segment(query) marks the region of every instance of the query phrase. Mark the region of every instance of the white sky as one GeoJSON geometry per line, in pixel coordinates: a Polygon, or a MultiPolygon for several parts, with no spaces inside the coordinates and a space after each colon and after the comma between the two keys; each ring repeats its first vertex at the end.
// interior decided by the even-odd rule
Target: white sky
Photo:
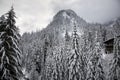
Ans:
{"type": "Polygon", "coordinates": [[[33,31],[40,30],[45,27],[51,22],[53,17],[59,10],[66,9],[71,9],[75,11],[78,15],[84,19],[89,22],[96,22],[103,23],[114,19],[120,16],[120,0],[0,0],[0,15],[4,14],[5,13],[9,10],[10,10],[11,5],[13,4],[15,9],[16,14],[18,18],[17,19],[17,26],[19,26],[20,30],[21,33],[25,32],[29,32],[33,31]]]}

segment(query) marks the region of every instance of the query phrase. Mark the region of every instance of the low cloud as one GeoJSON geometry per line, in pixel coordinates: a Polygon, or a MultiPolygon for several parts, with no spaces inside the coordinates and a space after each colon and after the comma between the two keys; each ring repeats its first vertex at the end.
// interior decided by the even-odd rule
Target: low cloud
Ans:
{"type": "Polygon", "coordinates": [[[17,20],[17,26],[19,26],[21,33],[34,31],[39,30],[40,30],[45,27],[52,21],[52,17],[60,10],[65,9],[71,9],[75,11],[78,15],[84,19],[89,22],[96,22],[103,23],[114,19],[120,16],[120,0],[0,0],[0,15],[4,14],[5,13],[10,9],[11,5],[14,5],[15,11],[17,15],[18,19],[17,20]]]}

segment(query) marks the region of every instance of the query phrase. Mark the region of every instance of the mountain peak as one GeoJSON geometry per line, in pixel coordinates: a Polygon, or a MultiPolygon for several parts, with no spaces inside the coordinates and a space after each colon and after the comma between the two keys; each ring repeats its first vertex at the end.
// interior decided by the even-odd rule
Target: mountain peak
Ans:
{"type": "Polygon", "coordinates": [[[47,26],[52,29],[56,29],[56,30],[61,32],[62,33],[66,32],[64,31],[67,30],[68,32],[72,32],[73,26],[73,19],[76,23],[77,29],[82,33],[84,28],[87,27],[88,23],[87,25],[87,22],[77,15],[73,10],[68,9],[66,10],[61,10],[54,16],[53,21],[47,26]]]}
{"type": "Polygon", "coordinates": [[[61,10],[57,13],[61,12],[59,13],[63,13],[66,12],[68,14],[77,15],[74,11],[70,9],[65,9],[67,10],[61,10]]]}
{"type": "Polygon", "coordinates": [[[62,18],[72,18],[77,16],[77,15],[74,11],[70,9],[65,9],[67,10],[61,10],[54,16],[54,20],[55,20],[61,17],[62,18]]]}

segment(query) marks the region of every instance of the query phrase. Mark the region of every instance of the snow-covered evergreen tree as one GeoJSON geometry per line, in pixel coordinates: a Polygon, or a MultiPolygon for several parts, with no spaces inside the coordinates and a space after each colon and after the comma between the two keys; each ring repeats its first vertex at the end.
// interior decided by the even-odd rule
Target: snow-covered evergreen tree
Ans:
{"type": "Polygon", "coordinates": [[[81,64],[79,58],[80,60],[80,56],[78,42],[78,36],[76,28],[76,25],[74,25],[73,37],[73,41],[72,46],[73,47],[71,51],[70,59],[69,60],[69,80],[81,80],[82,78],[81,72],[82,74],[81,68],[81,64]]]}
{"type": "Polygon", "coordinates": [[[52,75],[52,80],[60,80],[58,67],[58,64],[55,63],[55,65],[52,75]]]}
{"type": "Polygon", "coordinates": [[[47,36],[44,40],[44,43],[42,52],[43,56],[42,65],[42,79],[45,80],[46,80],[46,63],[47,51],[48,44],[49,44],[47,40],[47,36]]]}
{"type": "Polygon", "coordinates": [[[62,50],[63,54],[62,53],[63,61],[62,59],[63,63],[62,63],[64,67],[63,66],[64,70],[63,72],[65,77],[64,76],[64,80],[68,80],[69,78],[69,67],[68,69],[69,65],[69,59],[71,47],[71,38],[67,30],[66,30],[64,38],[65,38],[64,41],[64,45],[62,50]]]}
{"type": "Polygon", "coordinates": [[[55,47],[58,49],[54,49],[54,56],[53,54],[54,62],[54,66],[52,74],[52,80],[60,80],[60,70],[61,72],[60,67],[60,55],[61,49],[59,47],[55,47]]]}
{"type": "Polygon", "coordinates": [[[4,15],[6,16],[5,21],[1,22],[2,24],[0,26],[0,41],[1,39],[0,48],[0,80],[19,80],[20,77],[22,73],[21,70],[20,60],[21,52],[18,46],[20,45],[18,45],[20,37],[18,29],[15,25],[16,21],[15,23],[15,16],[16,18],[15,13],[13,7],[12,7],[10,11],[6,14],[4,15]]]}
{"type": "Polygon", "coordinates": [[[104,72],[103,69],[101,61],[101,55],[104,54],[100,52],[104,52],[101,50],[103,50],[101,46],[100,47],[100,42],[98,41],[97,34],[98,36],[97,32],[97,30],[95,34],[96,34],[96,35],[94,43],[94,47],[92,49],[92,53],[88,54],[91,55],[88,62],[88,70],[86,78],[86,80],[105,80],[104,72]]]}
{"type": "Polygon", "coordinates": [[[39,73],[41,73],[41,60],[42,62],[41,58],[41,54],[39,53],[41,53],[41,49],[40,48],[36,50],[35,55],[35,59],[36,71],[39,73]]]}
{"type": "Polygon", "coordinates": [[[65,36],[65,46],[68,47],[70,46],[67,46],[71,43],[69,43],[70,41],[70,35],[69,35],[67,30],[66,29],[65,36]]]}

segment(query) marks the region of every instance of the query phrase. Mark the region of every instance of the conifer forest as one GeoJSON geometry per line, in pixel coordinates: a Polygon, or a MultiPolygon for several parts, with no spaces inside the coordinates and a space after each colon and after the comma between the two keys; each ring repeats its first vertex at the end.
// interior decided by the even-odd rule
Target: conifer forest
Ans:
{"type": "Polygon", "coordinates": [[[20,34],[20,30],[18,26],[16,26],[18,16],[17,15],[16,11],[13,6],[12,6],[9,11],[0,16],[0,80],[120,80],[120,17],[110,22],[104,23],[106,24],[98,23],[91,23],[78,16],[77,13],[70,9],[60,10],[56,13],[51,22],[44,28],[35,32],[25,32],[22,34],[20,34]]]}

